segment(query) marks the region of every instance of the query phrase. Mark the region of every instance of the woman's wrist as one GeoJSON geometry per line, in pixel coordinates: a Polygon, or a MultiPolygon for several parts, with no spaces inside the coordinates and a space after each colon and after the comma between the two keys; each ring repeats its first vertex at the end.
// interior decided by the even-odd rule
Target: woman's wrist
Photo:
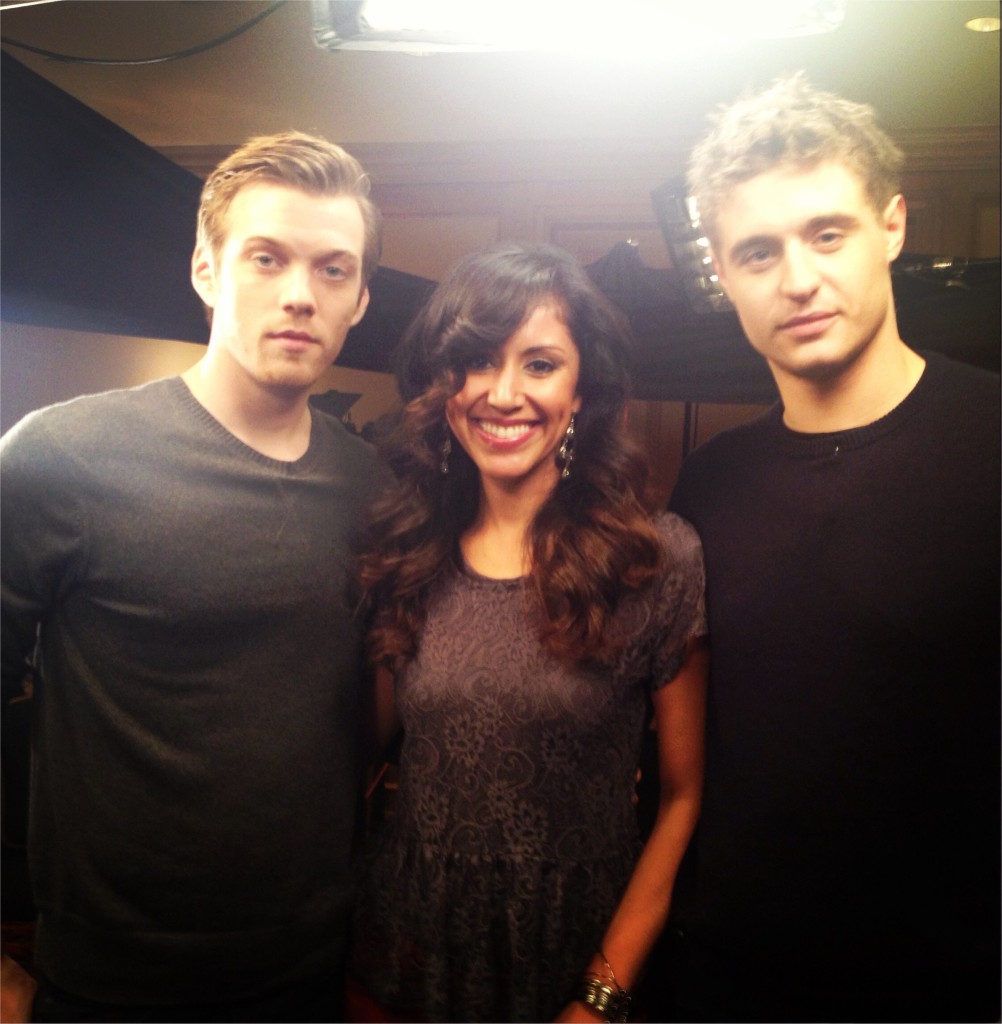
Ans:
{"type": "Polygon", "coordinates": [[[629,992],[620,985],[613,968],[601,948],[592,961],[588,972],[584,975],[577,996],[578,1000],[583,1003],[603,1019],[610,1022],[620,1022],[627,1021],[631,998],[629,992]]]}
{"type": "Polygon", "coordinates": [[[571,1005],[574,1009],[575,1020],[578,1016],[595,1021],[597,1024],[606,1021],[606,1017],[591,1006],[579,998],[575,998],[571,1005]]]}

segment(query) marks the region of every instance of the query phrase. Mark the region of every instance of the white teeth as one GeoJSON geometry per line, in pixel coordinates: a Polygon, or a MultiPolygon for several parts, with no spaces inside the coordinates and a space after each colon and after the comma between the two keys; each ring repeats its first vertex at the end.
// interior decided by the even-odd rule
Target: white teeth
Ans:
{"type": "Polygon", "coordinates": [[[532,425],[527,423],[506,426],[480,420],[477,424],[484,432],[503,440],[513,440],[524,435],[532,429],[532,425]]]}

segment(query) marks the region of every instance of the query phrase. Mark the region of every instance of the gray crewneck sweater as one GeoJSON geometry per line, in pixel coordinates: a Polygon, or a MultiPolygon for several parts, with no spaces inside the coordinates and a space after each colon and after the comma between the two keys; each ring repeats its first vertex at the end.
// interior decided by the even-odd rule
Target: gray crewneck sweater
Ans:
{"type": "Polygon", "coordinates": [[[132,389],[87,397],[33,413],[2,438],[3,661],[5,684],[19,678],[41,622],[29,860],[39,913],[36,960],[54,983],[77,995],[98,1000],[157,1004],[248,997],[323,969],[343,953],[349,898],[349,865],[354,825],[360,650],[347,591],[352,544],[381,475],[370,449],[332,418],[314,410],[310,449],[292,464],[267,458],[233,437],[198,403],[178,377],[132,389]]]}

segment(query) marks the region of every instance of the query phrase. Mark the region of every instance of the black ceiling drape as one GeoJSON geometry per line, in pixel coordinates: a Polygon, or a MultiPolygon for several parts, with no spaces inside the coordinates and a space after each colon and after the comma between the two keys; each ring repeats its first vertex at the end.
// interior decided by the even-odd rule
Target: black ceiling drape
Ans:
{"type": "Polygon", "coordinates": [[[0,292],[3,320],[70,329],[205,342],[208,332],[200,303],[188,280],[201,181],[4,53],[0,57],[0,126],[0,292]]]}

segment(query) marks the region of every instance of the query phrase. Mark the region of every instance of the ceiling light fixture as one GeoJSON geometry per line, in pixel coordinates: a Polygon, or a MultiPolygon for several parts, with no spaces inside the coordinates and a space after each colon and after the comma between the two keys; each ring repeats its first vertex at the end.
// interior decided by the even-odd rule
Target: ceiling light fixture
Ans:
{"type": "Polygon", "coordinates": [[[663,56],[664,38],[685,38],[691,43],[704,39],[711,45],[719,45],[723,34],[739,39],[797,37],[833,31],[844,21],[847,0],[762,0],[752,5],[746,0],[718,0],[712,5],[687,11],[658,0],[475,0],[312,0],[313,39],[319,47],[333,51],[355,49],[426,53],[469,51],[567,51],[590,52],[622,49],[634,54],[649,39],[663,56]]]}

